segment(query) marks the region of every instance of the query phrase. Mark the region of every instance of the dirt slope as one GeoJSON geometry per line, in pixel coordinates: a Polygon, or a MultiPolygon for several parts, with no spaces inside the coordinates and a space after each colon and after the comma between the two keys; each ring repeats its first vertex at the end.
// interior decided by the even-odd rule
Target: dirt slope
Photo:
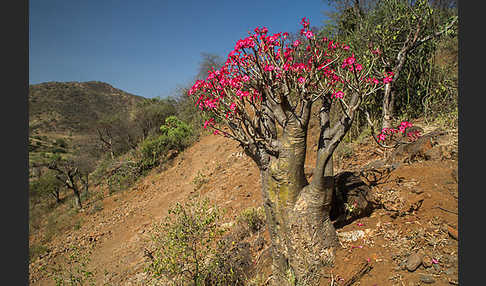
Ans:
{"type": "MultiPolygon", "coordinates": [[[[78,214],[83,220],[81,228],[61,234],[50,246],[48,254],[31,263],[30,285],[55,285],[40,269],[47,264],[51,265],[70,245],[91,247],[91,261],[87,268],[94,270],[97,285],[147,285],[147,277],[142,272],[147,260],[143,251],[148,248],[152,224],[161,220],[175,203],[185,201],[191,194],[200,193],[209,197],[211,201],[228,210],[226,220],[234,220],[240,211],[248,207],[261,205],[260,182],[258,170],[253,162],[241,152],[236,143],[223,137],[210,135],[205,137],[174,159],[166,170],[155,170],[129,190],[112,195],[102,200],[103,210],[92,213],[93,204],[87,205],[84,212],[78,214]],[[194,191],[196,181],[202,182],[200,190],[194,191]]],[[[444,142],[435,142],[435,148],[445,152],[426,158],[419,158],[400,164],[385,178],[380,179],[372,188],[374,197],[382,206],[371,214],[337,230],[341,235],[343,248],[338,251],[336,266],[322,285],[330,285],[332,280],[340,285],[354,276],[363,265],[369,265],[370,269],[364,275],[359,277],[360,285],[420,285],[434,280],[435,285],[451,285],[457,281],[457,240],[453,238],[457,230],[457,156],[457,146],[450,134],[444,142]],[[405,267],[412,254],[418,254],[422,262],[418,268],[411,271],[405,267]],[[345,238],[351,231],[358,231],[354,241],[345,238]]],[[[384,158],[369,141],[354,150],[352,157],[341,159],[336,171],[358,169],[371,161],[384,158]]],[[[311,155],[306,165],[311,166],[316,159],[311,155]]],[[[309,155],[314,143],[309,141],[309,155]]],[[[269,246],[267,234],[265,246],[269,246]]]]}

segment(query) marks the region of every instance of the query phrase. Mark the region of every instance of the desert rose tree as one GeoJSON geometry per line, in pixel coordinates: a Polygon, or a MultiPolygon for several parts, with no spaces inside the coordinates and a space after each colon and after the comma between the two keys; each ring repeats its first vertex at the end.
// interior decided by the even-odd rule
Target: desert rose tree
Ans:
{"type": "Polygon", "coordinates": [[[290,285],[295,283],[317,285],[320,267],[333,264],[335,250],[338,245],[337,235],[329,216],[334,184],[332,154],[350,128],[357,111],[365,98],[392,80],[388,74],[371,74],[372,67],[362,67],[347,44],[335,42],[325,37],[317,37],[310,29],[308,20],[303,17],[301,33],[303,40],[289,42],[287,33],[270,34],[265,27],[257,28],[245,38],[238,40],[234,49],[229,54],[225,63],[220,69],[208,71],[207,79],[197,81],[187,93],[195,99],[197,106],[209,117],[203,127],[212,129],[214,133],[225,136],[238,141],[245,153],[253,159],[261,172],[262,192],[268,227],[272,244],[273,273],[272,280],[275,285],[290,285]],[[304,164],[306,156],[306,137],[313,104],[319,104],[320,133],[318,142],[317,159],[312,180],[308,181],[304,174],[304,164]],[[337,105],[341,113],[335,124],[331,125],[330,114],[332,104],[337,105]]]}

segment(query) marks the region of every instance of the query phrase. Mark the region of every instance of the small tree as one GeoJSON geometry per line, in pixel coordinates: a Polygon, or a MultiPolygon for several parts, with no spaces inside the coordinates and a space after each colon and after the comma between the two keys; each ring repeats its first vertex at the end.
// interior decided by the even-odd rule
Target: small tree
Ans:
{"type": "Polygon", "coordinates": [[[36,179],[31,182],[29,187],[31,195],[34,197],[42,197],[46,195],[51,195],[55,200],[57,204],[61,202],[60,194],[60,190],[63,185],[56,177],[55,172],[47,171],[36,179]]]}
{"type": "Polygon", "coordinates": [[[56,172],[55,178],[69,189],[73,191],[76,206],[80,209],[82,208],[82,204],[80,194],[80,190],[78,186],[78,183],[80,176],[79,168],[76,166],[74,161],[70,160],[64,160],[59,156],[54,156],[50,162],[49,162],[47,167],[52,170],[56,172]]]}
{"type": "Polygon", "coordinates": [[[196,81],[188,94],[196,98],[196,106],[213,116],[205,122],[204,127],[239,142],[245,153],[252,158],[260,170],[263,201],[266,214],[266,222],[272,242],[273,280],[274,285],[288,285],[293,281],[300,284],[318,285],[321,266],[333,264],[335,250],[338,245],[337,235],[329,216],[333,196],[334,180],[332,154],[350,128],[361,103],[392,79],[386,73],[374,74],[372,68],[375,63],[372,57],[369,66],[364,66],[354,55],[349,46],[323,37],[316,37],[310,29],[310,24],[305,17],[301,23],[303,27],[299,33],[305,37],[303,41],[287,42],[288,33],[268,34],[268,28],[256,28],[248,37],[238,40],[234,49],[229,54],[224,66],[209,73],[207,79],[196,81]],[[318,141],[317,158],[311,183],[304,176],[304,164],[306,156],[306,142],[312,107],[317,104],[319,108],[318,114],[320,133],[318,141]],[[331,105],[336,105],[341,114],[337,121],[331,125],[330,115],[331,105]]]}
{"type": "Polygon", "coordinates": [[[117,114],[111,116],[105,117],[97,121],[94,130],[101,146],[103,151],[109,152],[112,159],[116,156],[124,153],[131,149],[135,149],[137,145],[138,141],[141,137],[141,132],[137,132],[136,124],[129,120],[129,118],[124,114],[117,114]]]}
{"type": "Polygon", "coordinates": [[[216,267],[216,260],[214,259],[217,252],[216,243],[216,239],[221,232],[219,229],[221,214],[220,210],[215,206],[210,207],[208,199],[196,199],[192,198],[189,202],[182,204],[177,203],[173,208],[169,209],[168,214],[164,223],[156,226],[155,233],[153,239],[156,247],[152,261],[146,270],[156,277],[166,276],[171,279],[173,284],[182,285],[188,282],[192,281],[194,285],[204,285],[204,281],[210,274],[212,269],[216,267]]]}
{"type": "Polygon", "coordinates": [[[164,122],[166,118],[172,115],[176,115],[176,100],[171,98],[166,98],[162,99],[158,98],[151,98],[145,100],[140,104],[137,107],[133,120],[137,128],[141,134],[142,140],[144,140],[151,135],[154,135],[158,133],[160,127],[164,122]]]}

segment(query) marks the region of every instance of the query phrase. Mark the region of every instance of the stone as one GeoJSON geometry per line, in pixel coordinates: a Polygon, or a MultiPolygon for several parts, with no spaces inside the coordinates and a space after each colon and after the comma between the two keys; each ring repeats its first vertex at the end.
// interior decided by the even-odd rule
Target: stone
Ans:
{"type": "Polygon", "coordinates": [[[456,272],[455,271],[453,268],[449,268],[447,269],[443,272],[447,275],[452,275],[456,272]]]}
{"type": "Polygon", "coordinates": [[[365,236],[365,232],[362,230],[356,230],[352,231],[342,232],[337,232],[338,238],[343,242],[352,242],[362,238],[365,236]]]}
{"type": "Polygon", "coordinates": [[[448,225],[447,229],[450,236],[456,240],[458,240],[458,231],[456,229],[449,226],[448,225]]]}
{"type": "Polygon", "coordinates": [[[423,259],[422,264],[425,268],[429,268],[432,267],[432,260],[429,256],[425,256],[423,259]]]}
{"type": "Polygon", "coordinates": [[[416,270],[422,263],[422,258],[419,254],[415,253],[409,256],[406,262],[406,269],[412,272],[416,270]]]}
{"type": "Polygon", "coordinates": [[[435,281],[431,275],[425,274],[420,274],[419,276],[419,280],[424,283],[428,284],[432,284],[436,282],[435,281]]]}

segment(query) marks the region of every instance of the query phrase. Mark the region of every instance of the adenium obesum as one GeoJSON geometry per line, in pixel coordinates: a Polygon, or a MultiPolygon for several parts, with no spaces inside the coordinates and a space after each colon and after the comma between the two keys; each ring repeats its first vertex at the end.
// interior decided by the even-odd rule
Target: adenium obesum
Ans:
{"type": "Polygon", "coordinates": [[[419,131],[412,131],[406,132],[407,128],[412,127],[411,123],[406,121],[402,121],[398,127],[399,128],[383,128],[380,134],[377,135],[378,141],[381,142],[386,140],[388,136],[392,136],[395,134],[400,133],[407,136],[411,142],[417,139],[420,135],[419,131]]]}
{"type": "MultiPolygon", "coordinates": [[[[234,49],[230,51],[224,64],[220,69],[208,71],[208,76],[203,80],[197,80],[187,93],[195,98],[195,105],[201,110],[212,116],[204,122],[204,128],[210,128],[215,129],[213,133],[231,137],[231,134],[216,126],[215,120],[226,122],[241,122],[248,119],[249,110],[256,112],[262,108],[261,103],[267,95],[268,90],[286,92],[285,89],[295,91],[302,97],[311,100],[326,96],[333,100],[337,100],[346,106],[346,95],[357,92],[365,96],[373,93],[393,80],[393,73],[374,74],[371,69],[361,65],[348,45],[318,35],[310,30],[310,21],[304,17],[301,22],[302,27],[300,31],[301,39],[290,41],[288,32],[270,34],[266,27],[256,27],[246,38],[240,39],[236,42],[234,49]]],[[[380,141],[385,139],[387,135],[397,132],[402,132],[412,124],[403,121],[399,128],[384,130],[378,135],[380,141]]],[[[370,50],[370,57],[378,56],[379,50],[370,50]]]]}

